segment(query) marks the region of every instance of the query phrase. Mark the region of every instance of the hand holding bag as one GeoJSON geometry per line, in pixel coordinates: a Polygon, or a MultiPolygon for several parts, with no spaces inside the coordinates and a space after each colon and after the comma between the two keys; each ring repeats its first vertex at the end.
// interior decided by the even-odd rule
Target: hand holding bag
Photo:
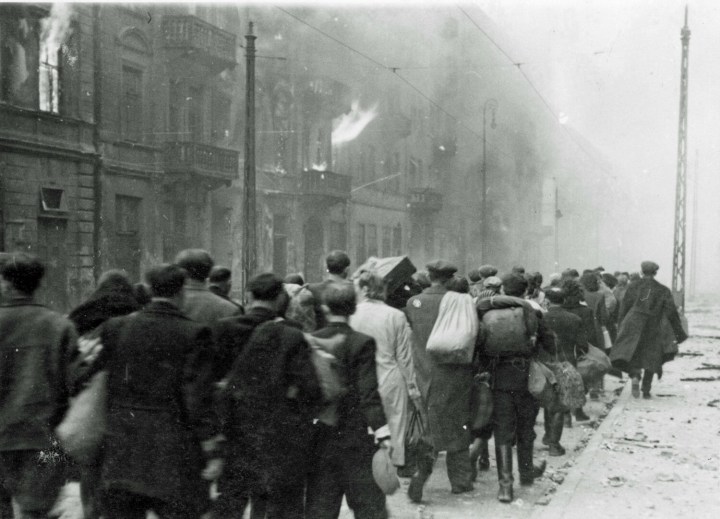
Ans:
{"type": "Polygon", "coordinates": [[[588,352],[578,358],[577,366],[577,370],[580,374],[585,385],[587,385],[605,375],[611,369],[612,365],[609,357],[600,349],[588,343],[588,352]]]}
{"type": "Polygon", "coordinates": [[[557,380],[552,370],[536,359],[531,359],[528,382],[528,389],[531,394],[538,402],[541,407],[550,410],[556,409],[558,405],[558,397],[556,388],[557,384],[557,380]]]}
{"type": "Polygon", "coordinates": [[[586,403],[585,388],[581,375],[573,365],[566,360],[560,362],[556,355],[556,361],[552,362],[547,362],[546,365],[553,373],[558,382],[556,386],[559,406],[565,410],[571,410],[580,408],[586,403]]]}

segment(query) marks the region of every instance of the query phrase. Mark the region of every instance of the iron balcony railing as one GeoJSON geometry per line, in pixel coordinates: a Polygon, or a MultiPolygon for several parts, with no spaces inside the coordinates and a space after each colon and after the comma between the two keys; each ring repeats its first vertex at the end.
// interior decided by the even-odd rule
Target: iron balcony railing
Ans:
{"type": "Polygon", "coordinates": [[[166,48],[184,49],[190,51],[196,51],[198,59],[204,60],[208,58],[216,60],[226,66],[235,64],[236,36],[202,20],[194,16],[187,15],[179,16],[163,16],[162,27],[166,48]]]}
{"type": "Polygon", "coordinates": [[[340,174],[329,171],[323,171],[312,169],[302,172],[302,192],[306,195],[311,195],[346,199],[350,197],[351,191],[351,176],[340,174]]]}
{"type": "Polygon", "coordinates": [[[165,167],[170,172],[189,172],[230,181],[238,178],[239,164],[239,153],[233,150],[192,142],[173,142],[165,144],[165,167]]]}
{"type": "Polygon", "coordinates": [[[426,212],[437,212],[441,210],[443,202],[442,196],[443,195],[436,190],[428,187],[429,188],[417,188],[409,190],[409,203],[411,211],[426,212]]]}

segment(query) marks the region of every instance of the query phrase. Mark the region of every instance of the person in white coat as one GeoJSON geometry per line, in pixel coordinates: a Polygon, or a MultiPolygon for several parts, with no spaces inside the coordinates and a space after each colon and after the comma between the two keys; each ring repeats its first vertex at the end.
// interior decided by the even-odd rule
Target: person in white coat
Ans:
{"type": "Polygon", "coordinates": [[[391,435],[393,464],[400,467],[405,465],[405,447],[404,442],[411,412],[411,406],[414,401],[420,406],[421,395],[417,385],[412,353],[412,333],[404,312],[391,307],[384,302],[385,288],[382,278],[372,272],[364,271],[354,280],[358,296],[358,303],[356,311],[350,318],[350,326],[355,330],[373,337],[376,342],[376,363],[378,387],[391,435]]]}

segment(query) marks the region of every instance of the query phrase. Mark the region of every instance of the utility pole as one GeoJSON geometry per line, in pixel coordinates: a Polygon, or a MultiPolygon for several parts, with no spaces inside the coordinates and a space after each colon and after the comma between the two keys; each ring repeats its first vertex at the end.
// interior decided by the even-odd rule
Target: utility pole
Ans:
{"type": "Polygon", "coordinates": [[[243,287],[246,288],[249,280],[254,274],[257,267],[256,180],[255,155],[255,45],[256,37],[253,33],[253,22],[249,22],[249,28],[248,33],[245,37],[246,41],[246,100],[245,113],[246,117],[245,134],[244,161],[243,203],[244,223],[243,237],[244,241],[243,260],[243,287]]]}
{"type": "Polygon", "coordinates": [[[685,297],[685,270],[686,248],[686,197],[687,163],[687,116],[688,94],[688,68],[690,31],[688,27],[688,8],[686,4],[684,25],[681,31],[682,51],[678,143],[676,190],[674,240],[673,258],[672,289],[673,297],[680,313],[684,315],[685,297]]]}
{"type": "Polygon", "coordinates": [[[485,103],[483,107],[483,138],[481,175],[482,181],[481,216],[482,219],[481,224],[482,262],[485,263],[488,261],[487,254],[487,229],[488,225],[487,194],[487,162],[486,145],[487,113],[490,108],[492,117],[491,128],[496,128],[495,116],[498,105],[497,100],[490,98],[485,103]]]}
{"type": "Polygon", "coordinates": [[[693,193],[691,239],[691,252],[690,265],[689,288],[689,298],[694,301],[696,294],[696,278],[697,260],[699,245],[697,237],[698,233],[698,198],[699,154],[696,149],[695,159],[695,163],[693,179],[693,193]]]}

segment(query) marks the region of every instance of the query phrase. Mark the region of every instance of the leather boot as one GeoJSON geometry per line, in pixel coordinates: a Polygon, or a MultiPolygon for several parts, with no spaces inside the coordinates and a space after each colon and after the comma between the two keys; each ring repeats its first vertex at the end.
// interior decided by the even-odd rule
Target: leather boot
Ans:
{"type": "Polygon", "coordinates": [[[589,416],[585,414],[583,408],[577,408],[575,411],[575,417],[576,421],[584,421],[591,420],[589,416]]]}
{"type": "Polygon", "coordinates": [[[513,481],[512,458],[512,445],[508,444],[503,444],[495,446],[497,468],[499,485],[498,500],[504,503],[510,503],[513,499],[513,481]]]}
{"type": "Polygon", "coordinates": [[[518,443],[517,449],[518,469],[520,476],[520,484],[523,486],[529,486],[533,484],[535,479],[541,477],[546,468],[546,463],[544,459],[538,467],[533,464],[533,443],[518,443]]]}
{"type": "Polygon", "coordinates": [[[564,412],[557,412],[552,414],[551,419],[551,430],[552,436],[550,437],[549,450],[549,455],[556,457],[565,455],[566,451],[560,444],[566,416],[564,412]]]}
{"type": "Polygon", "coordinates": [[[490,467],[489,458],[488,440],[484,439],[480,439],[480,454],[479,458],[478,467],[480,471],[488,471],[490,467]]]}
{"type": "Polygon", "coordinates": [[[470,447],[469,452],[469,456],[471,467],[471,472],[470,477],[471,481],[475,481],[477,477],[478,468],[477,466],[479,458],[481,454],[481,445],[482,439],[476,438],[473,443],[470,447]]]}
{"type": "Polygon", "coordinates": [[[408,496],[412,502],[419,503],[422,501],[423,489],[426,482],[432,473],[434,460],[432,457],[426,455],[424,456],[419,456],[416,463],[416,470],[411,479],[408,491],[408,496]]]}

